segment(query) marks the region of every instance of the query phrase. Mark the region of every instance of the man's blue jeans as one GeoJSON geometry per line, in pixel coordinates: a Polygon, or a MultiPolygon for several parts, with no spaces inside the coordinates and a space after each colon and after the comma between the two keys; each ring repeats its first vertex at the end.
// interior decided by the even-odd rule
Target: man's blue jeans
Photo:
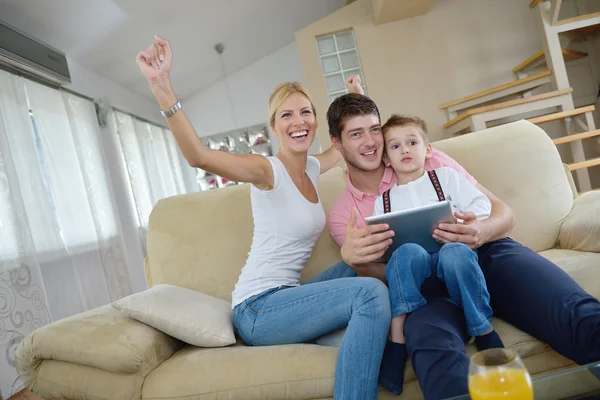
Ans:
{"type": "Polygon", "coordinates": [[[434,276],[444,282],[451,299],[464,310],[467,327],[467,333],[471,336],[480,336],[491,329],[492,310],[490,306],[490,300],[483,274],[478,264],[477,254],[467,246],[461,243],[450,243],[443,245],[439,252],[429,253],[417,244],[409,243],[400,247],[395,251],[387,264],[386,271],[390,297],[392,317],[410,313],[425,305],[427,301],[421,293],[421,287],[427,278],[434,276]]]}

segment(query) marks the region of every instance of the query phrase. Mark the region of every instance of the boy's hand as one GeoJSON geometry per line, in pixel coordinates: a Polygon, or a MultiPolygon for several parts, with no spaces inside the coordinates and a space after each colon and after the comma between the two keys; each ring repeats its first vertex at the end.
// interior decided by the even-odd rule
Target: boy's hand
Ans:
{"type": "Polygon", "coordinates": [[[466,212],[455,212],[454,214],[456,218],[463,221],[462,223],[456,223],[452,224],[442,223],[433,232],[433,238],[440,243],[446,243],[455,242],[464,243],[472,249],[476,249],[485,243],[487,240],[481,223],[473,212],[468,211],[466,212]]]}
{"type": "Polygon", "coordinates": [[[361,85],[361,79],[359,75],[352,75],[345,80],[345,85],[348,90],[352,93],[354,93],[364,95],[364,92],[361,85]]]}
{"type": "Polygon", "coordinates": [[[394,236],[394,232],[390,230],[388,224],[382,224],[367,226],[360,229],[356,227],[357,211],[354,207],[351,213],[350,219],[347,225],[345,241],[341,249],[342,259],[353,268],[365,264],[375,262],[381,258],[392,242],[391,236],[394,236]]]}

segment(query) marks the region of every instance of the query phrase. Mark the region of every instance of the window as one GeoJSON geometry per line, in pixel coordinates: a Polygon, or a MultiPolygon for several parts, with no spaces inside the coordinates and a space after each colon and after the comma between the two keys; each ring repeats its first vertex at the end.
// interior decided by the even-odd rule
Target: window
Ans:
{"type": "MultiPolygon", "coordinates": [[[[205,145],[211,149],[229,152],[236,154],[258,154],[267,157],[273,153],[267,125],[260,124],[252,126],[212,135],[202,138],[205,145]]],[[[232,182],[225,178],[197,169],[196,180],[201,190],[209,190],[238,184],[238,182],[232,182]]]]}
{"type": "Polygon", "coordinates": [[[363,89],[366,94],[365,81],[361,67],[353,31],[350,30],[317,38],[318,47],[322,68],[324,74],[327,92],[331,101],[344,94],[349,92],[345,87],[344,82],[349,76],[357,74],[361,78],[363,89]]]}
{"type": "Polygon", "coordinates": [[[186,173],[195,173],[191,171],[184,171],[182,167],[183,161],[172,134],[166,129],[115,110],[111,121],[112,129],[118,137],[118,145],[126,167],[134,201],[137,211],[139,227],[145,233],[151,211],[156,202],[163,198],[189,192],[199,188],[187,186],[184,175],[186,173]]]}

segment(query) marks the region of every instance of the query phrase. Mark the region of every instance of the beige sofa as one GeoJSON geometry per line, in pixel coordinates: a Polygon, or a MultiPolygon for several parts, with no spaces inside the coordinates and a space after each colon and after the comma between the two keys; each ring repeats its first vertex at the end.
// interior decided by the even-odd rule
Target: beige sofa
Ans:
{"type": "MultiPolygon", "coordinates": [[[[227,348],[198,348],[185,345],[148,326],[125,317],[109,305],[46,326],[29,335],[17,350],[16,366],[25,384],[46,399],[249,399],[330,399],[333,393],[336,348],[309,344],[263,347],[247,347],[240,343],[227,348]]],[[[517,221],[513,236],[563,268],[589,292],[598,297],[600,293],[600,191],[578,196],[552,142],[540,128],[522,121],[433,144],[457,160],[484,185],[509,204],[516,213],[517,221]]],[[[229,301],[231,293],[250,246],[252,226],[248,184],[227,189],[186,195],[162,200],[152,212],[148,236],[148,257],[145,268],[149,286],[161,283],[168,283],[194,289],[229,301]]],[[[497,319],[495,325],[505,344],[519,352],[533,376],[573,365],[571,361],[559,355],[538,340],[497,319]]],[[[304,279],[339,261],[339,250],[328,234],[324,231],[304,272],[304,279]]],[[[345,176],[341,169],[335,169],[321,177],[319,192],[325,208],[329,209],[345,185],[345,176]]],[[[418,399],[422,395],[412,369],[407,367],[404,399],[418,399]]],[[[393,398],[391,394],[381,389],[380,399],[393,398]]],[[[474,352],[474,345],[468,345],[468,352],[474,352]]]]}

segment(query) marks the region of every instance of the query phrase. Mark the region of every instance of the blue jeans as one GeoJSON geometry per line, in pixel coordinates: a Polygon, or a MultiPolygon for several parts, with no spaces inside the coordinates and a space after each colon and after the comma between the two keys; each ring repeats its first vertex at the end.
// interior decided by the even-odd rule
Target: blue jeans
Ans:
{"type": "Polygon", "coordinates": [[[426,304],[426,300],[421,293],[421,287],[427,278],[433,275],[445,283],[450,297],[464,310],[467,327],[467,333],[471,336],[479,336],[491,329],[492,310],[490,306],[490,298],[483,274],[478,264],[477,254],[467,246],[461,243],[450,243],[443,245],[439,252],[431,254],[417,244],[409,243],[401,246],[394,252],[387,265],[386,272],[393,317],[412,312],[426,304]]]}
{"type": "Polygon", "coordinates": [[[275,345],[307,342],[347,326],[346,332],[339,351],[336,367],[334,399],[376,399],[379,369],[391,319],[388,292],[386,286],[376,278],[347,278],[311,283],[296,287],[279,287],[270,289],[249,298],[235,307],[233,311],[234,323],[239,336],[247,345],[275,345]]]}

